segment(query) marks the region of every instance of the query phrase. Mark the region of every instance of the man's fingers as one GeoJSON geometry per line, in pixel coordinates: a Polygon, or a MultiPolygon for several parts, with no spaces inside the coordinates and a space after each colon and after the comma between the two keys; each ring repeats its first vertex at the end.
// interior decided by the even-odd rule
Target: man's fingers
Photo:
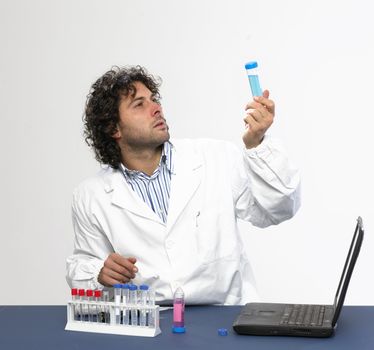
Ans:
{"type": "Polygon", "coordinates": [[[138,270],[134,264],[136,263],[136,259],[137,258],[133,257],[126,258],[116,253],[114,253],[110,255],[109,258],[119,265],[124,267],[128,270],[130,271],[137,272],[138,270]]]}
{"type": "Polygon", "coordinates": [[[252,116],[252,117],[255,121],[259,123],[264,119],[267,112],[264,110],[253,109],[249,109],[245,112],[247,112],[247,115],[252,116]]]}
{"type": "Polygon", "coordinates": [[[270,112],[271,114],[274,109],[274,103],[268,101],[270,101],[271,100],[266,100],[266,104],[259,101],[254,100],[247,104],[245,108],[246,111],[253,109],[260,110],[262,114],[266,115],[266,114],[270,112]]]}
{"type": "Polygon", "coordinates": [[[101,270],[99,274],[98,279],[100,283],[106,286],[112,286],[117,283],[126,283],[135,278],[135,274],[138,270],[134,264],[137,262],[136,258],[132,257],[126,258],[117,253],[112,253],[107,257],[101,270]]]}
{"type": "Polygon", "coordinates": [[[126,258],[116,253],[111,253],[105,261],[103,266],[115,272],[124,276],[129,279],[135,278],[135,273],[139,271],[138,270],[136,266],[133,264],[137,261],[134,257],[128,258],[126,258]]]}
{"type": "Polygon", "coordinates": [[[137,260],[135,257],[129,257],[128,260],[133,264],[135,264],[137,260]]]}
{"type": "MultiPolygon", "coordinates": [[[[257,102],[262,105],[265,106],[267,110],[273,114],[274,114],[275,106],[274,101],[271,100],[263,96],[257,96],[259,97],[254,97],[254,101],[257,102]]],[[[265,91],[267,91],[266,89],[265,91]]]]}
{"type": "Polygon", "coordinates": [[[131,279],[135,277],[135,272],[134,272],[132,267],[129,268],[119,264],[112,260],[106,260],[104,263],[104,267],[116,273],[131,279]]]}
{"type": "Polygon", "coordinates": [[[243,119],[246,125],[248,125],[248,126],[253,128],[254,126],[258,124],[258,123],[255,119],[251,114],[249,114],[243,119]]]}
{"type": "Polygon", "coordinates": [[[121,273],[119,273],[111,269],[104,266],[101,271],[103,276],[113,279],[117,281],[117,283],[120,283],[126,279],[130,279],[128,277],[121,273]]]}
{"type": "Polygon", "coordinates": [[[117,273],[116,272],[105,267],[103,267],[100,272],[98,279],[100,283],[106,286],[112,286],[115,284],[122,283],[126,283],[130,281],[130,279],[129,278],[117,273]]]}

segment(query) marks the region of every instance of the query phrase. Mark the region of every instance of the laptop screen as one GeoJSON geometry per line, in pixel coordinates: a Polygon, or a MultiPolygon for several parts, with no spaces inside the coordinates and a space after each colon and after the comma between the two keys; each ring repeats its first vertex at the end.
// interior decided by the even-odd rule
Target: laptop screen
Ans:
{"type": "Polygon", "coordinates": [[[364,234],[362,218],[358,217],[356,226],[354,234],[345,263],[343,270],[338,287],[336,293],[334,303],[334,307],[335,311],[333,321],[332,319],[332,324],[334,327],[341,311],[350,280],[357,258],[360,250],[364,234]]]}

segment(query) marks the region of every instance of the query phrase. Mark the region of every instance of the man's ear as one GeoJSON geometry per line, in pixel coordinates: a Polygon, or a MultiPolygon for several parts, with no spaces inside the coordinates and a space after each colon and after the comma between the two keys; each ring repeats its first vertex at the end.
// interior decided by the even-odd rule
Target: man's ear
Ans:
{"type": "Polygon", "coordinates": [[[117,125],[116,131],[112,134],[112,137],[116,140],[120,139],[121,137],[121,133],[117,125]]]}

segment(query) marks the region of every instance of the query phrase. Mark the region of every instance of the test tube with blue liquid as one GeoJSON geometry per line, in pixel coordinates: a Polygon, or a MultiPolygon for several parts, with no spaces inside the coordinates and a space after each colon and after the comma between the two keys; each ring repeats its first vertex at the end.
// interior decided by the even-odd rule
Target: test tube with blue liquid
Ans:
{"type": "Polygon", "coordinates": [[[257,61],[252,61],[245,64],[245,69],[246,69],[253,97],[258,96],[262,96],[262,90],[259,82],[258,65],[257,61]]]}

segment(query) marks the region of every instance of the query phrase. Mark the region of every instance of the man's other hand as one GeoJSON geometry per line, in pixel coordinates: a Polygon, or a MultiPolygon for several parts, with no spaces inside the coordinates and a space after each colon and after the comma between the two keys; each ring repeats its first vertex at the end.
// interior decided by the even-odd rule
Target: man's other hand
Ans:
{"type": "Polygon", "coordinates": [[[115,284],[122,283],[126,283],[135,277],[135,275],[138,270],[135,265],[136,261],[136,257],[130,257],[126,258],[117,253],[111,253],[107,258],[104,263],[104,265],[100,271],[98,278],[98,282],[105,286],[110,287],[115,284]]]}

